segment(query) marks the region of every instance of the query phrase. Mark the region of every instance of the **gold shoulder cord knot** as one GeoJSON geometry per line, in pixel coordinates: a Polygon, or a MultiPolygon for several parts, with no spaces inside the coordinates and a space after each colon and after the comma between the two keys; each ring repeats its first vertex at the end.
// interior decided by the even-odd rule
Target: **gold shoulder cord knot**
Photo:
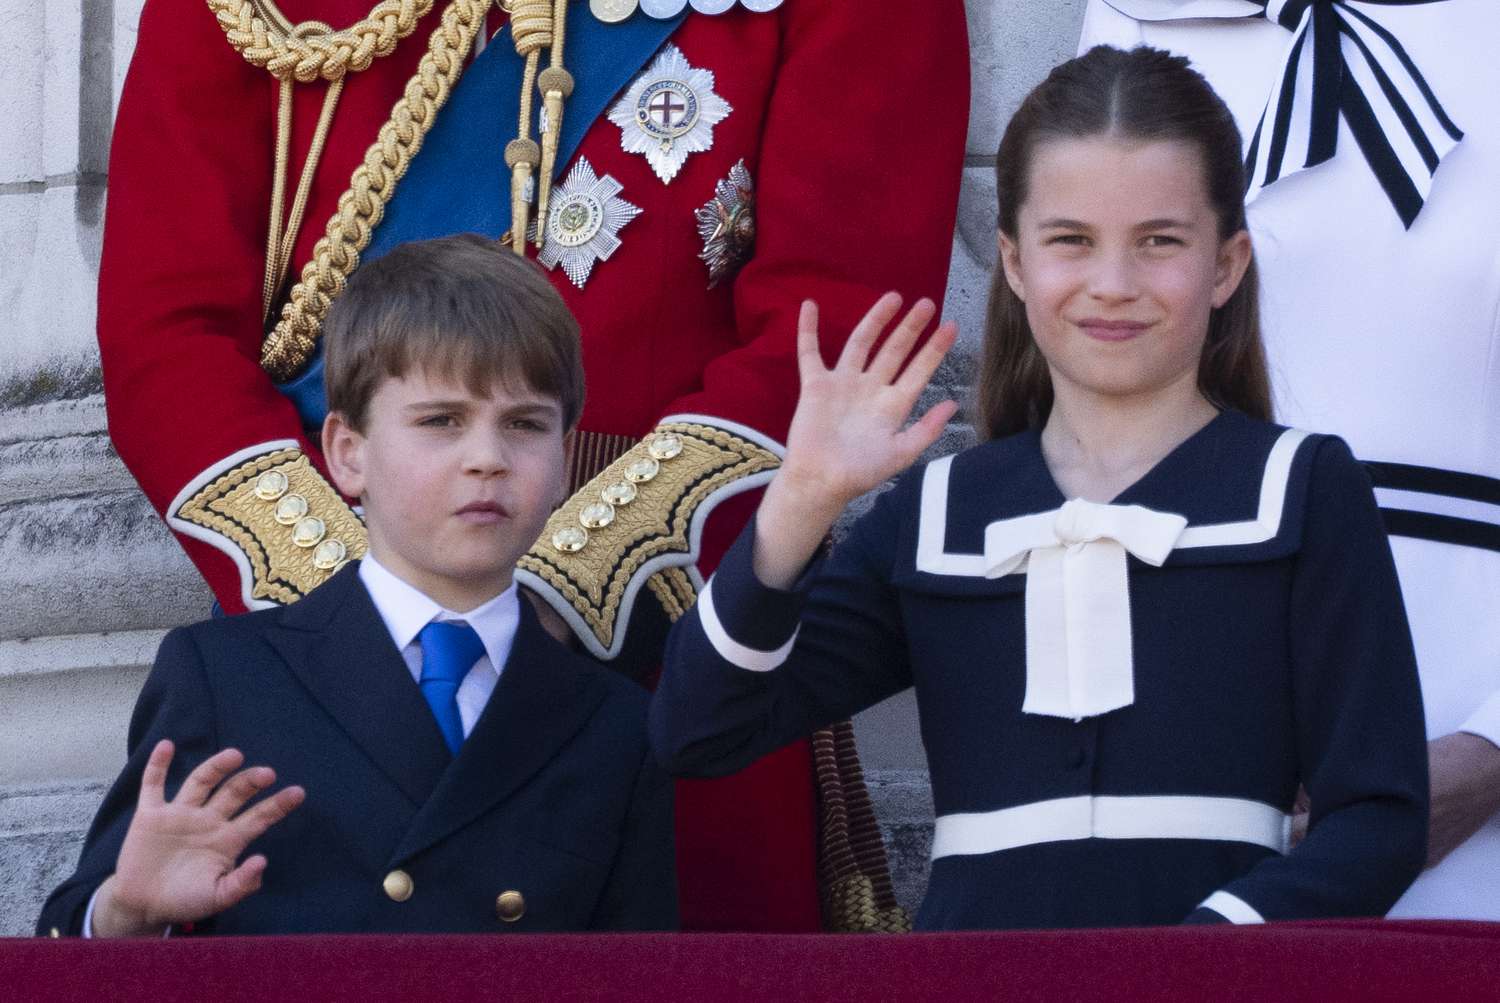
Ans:
{"type": "Polygon", "coordinates": [[[337,30],[321,21],[289,22],[272,0],[206,0],[230,44],[251,64],[265,69],[275,77],[278,87],[275,166],[263,288],[263,320],[268,319],[278,291],[284,284],[313,180],[347,74],[367,69],[375,59],[390,54],[432,7],[432,0],[382,0],[368,16],[346,30],[337,30]],[[320,78],[328,82],[314,137],[302,169],[289,218],[285,212],[286,184],[289,170],[294,82],[310,83],[320,78]]]}
{"type": "Polygon", "coordinates": [[[331,82],[340,79],[347,73],[365,70],[376,59],[392,53],[397,43],[412,33],[420,19],[430,11],[434,0],[381,0],[365,18],[345,30],[335,30],[321,22],[311,21],[293,25],[271,0],[206,0],[230,44],[252,64],[266,69],[279,79],[308,83],[320,77],[331,82]]]}
{"type": "MultiPolygon", "coordinates": [[[[282,110],[278,117],[277,184],[273,190],[272,222],[264,296],[267,319],[285,279],[312,176],[344,75],[366,68],[373,59],[388,53],[432,7],[432,0],[384,0],[358,25],[337,33],[314,21],[292,27],[279,13],[267,20],[271,0],[208,0],[232,44],[252,62],[276,73],[282,87],[282,110]],[[293,219],[283,232],[280,223],[286,156],[290,138],[290,83],[320,77],[330,81],[329,92],[293,207],[293,219]],[[259,15],[266,44],[259,44],[252,16],[241,34],[247,10],[259,15]]],[[[476,34],[481,31],[492,0],[450,0],[416,70],[351,179],[277,321],[262,344],[261,368],[281,383],[297,375],[311,359],[326,311],[354,269],[396,186],[463,71],[476,34]]]]}

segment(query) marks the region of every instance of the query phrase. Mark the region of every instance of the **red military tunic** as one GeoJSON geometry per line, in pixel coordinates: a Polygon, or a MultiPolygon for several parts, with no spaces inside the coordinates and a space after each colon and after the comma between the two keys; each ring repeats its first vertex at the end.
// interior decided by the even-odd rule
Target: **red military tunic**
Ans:
{"type": "MultiPolygon", "coordinates": [[[[802,298],[818,300],[830,354],[881,290],[941,297],[949,258],[968,106],[967,47],[962,5],[790,0],[773,13],[690,14],[670,38],[693,66],[713,71],[714,89],[733,110],[714,126],[712,149],[690,155],[673,181],[663,184],[642,155],[622,150],[620,128],[601,115],[575,154],[623,184],[622,197],[644,210],[620,232],[622,246],[578,288],[557,268],[551,278],[581,323],[588,395],[581,430],[637,438],[667,414],[692,413],[728,418],[781,440],[796,400],[795,317],[802,298]],[[757,233],[753,256],[734,278],[710,289],[693,215],[741,158],[755,180],[757,233]]],[[[121,101],[113,147],[99,298],[99,338],[112,439],[153,505],[165,515],[182,490],[234,456],[269,442],[291,439],[318,465],[316,441],[261,367],[261,292],[273,174],[276,90],[272,76],[237,56],[201,0],[148,0],[121,101]]],[[[818,922],[813,850],[814,808],[807,747],[785,749],[733,778],[684,785],[678,801],[684,926],[702,929],[813,929],[818,922]]],[[[441,2],[393,52],[347,78],[291,260],[298,275],[359,162],[411,76],[442,11],[441,2]]],[[[243,569],[221,549],[179,532],[177,536],[227,611],[245,609],[243,569]]],[[[369,13],[369,0],[284,0],[287,18],[347,25],[369,13]]],[[[292,147],[293,183],[310,144],[325,83],[297,84],[292,147]]],[[[701,565],[709,571],[753,504],[743,497],[721,506],[708,525],[701,565]]],[[[569,48],[566,62],[575,73],[587,72],[588,52],[569,48]]],[[[519,95],[495,97],[512,107],[519,95]]]]}

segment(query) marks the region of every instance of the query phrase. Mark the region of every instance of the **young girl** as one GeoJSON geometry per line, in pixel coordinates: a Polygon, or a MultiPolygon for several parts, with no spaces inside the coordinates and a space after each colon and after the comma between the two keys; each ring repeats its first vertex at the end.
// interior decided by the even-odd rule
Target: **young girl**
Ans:
{"type": "Polygon", "coordinates": [[[900,309],[893,293],[871,309],[830,371],[819,358],[816,307],[805,305],[799,330],[803,387],[783,466],[746,531],[674,633],[651,715],[657,754],[675,772],[710,775],[731,771],[784,742],[915,685],[937,812],[930,884],[916,923],[920,929],[1221,922],[1384,913],[1422,866],[1427,789],[1421,706],[1411,645],[1390,554],[1367,479],[1341,440],[1271,425],[1236,126],[1224,106],[1185,61],[1154,50],[1097,49],[1058,68],[1030,95],[1008,127],[997,157],[1001,266],[992,294],[976,423],[988,442],[914,471],[878,500],[820,567],[804,570],[845,504],[910,465],[955,411],[947,401],[902,431],[916,397],[955,337],[945,324],[902,366],[935,307],[920,301],[871,356],[872,346],[900,309]],[[1300,784],[1312,800],[1309,833],[1289,851],[1289,816],[1300,784]]]}

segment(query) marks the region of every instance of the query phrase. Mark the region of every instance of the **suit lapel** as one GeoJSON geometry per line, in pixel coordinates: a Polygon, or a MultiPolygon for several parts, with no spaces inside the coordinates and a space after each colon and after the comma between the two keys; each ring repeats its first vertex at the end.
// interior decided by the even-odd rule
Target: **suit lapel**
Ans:
{"type": "Polygon", "coordinates": [[[606,695],[606,686],[572,654],[547,635],[524,599],[517,634],[509,657],[490,700],[463,747],[412,824],[392,860],[408,859],[483,815],[547,766],[592,716],[606,695]]]}
{"type": "Polygon", "coordinates": [[[358,746],[416,805],[426,803],[452,759],[433,716],[352,564],[285,612],[280,620],[284,629],[271,632],[270,641],[308,691],[358,746]]]}

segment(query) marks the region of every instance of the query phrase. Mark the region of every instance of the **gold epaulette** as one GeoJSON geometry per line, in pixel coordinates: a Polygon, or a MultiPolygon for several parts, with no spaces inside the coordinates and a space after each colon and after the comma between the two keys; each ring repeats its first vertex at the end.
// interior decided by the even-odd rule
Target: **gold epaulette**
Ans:
{"type": "Polygon", "coordinates": [[[291,439],[242,450],[196,477],[169,506],[166,520],[174,529],[213,545],[230,556],[241,571],[242,597],[249,609],[294,602],[327,579],[348,561],[363,556],[367,548],[366,530],[362,521],[291,439]]]}
{"type": "Polygon", "coordinates": [[[664,420],[656,430],[605,468],[553,514],[536,545],[518,561],[517,580],[541,596],[570,624],[586,648],[598,658],[611,659],[620,654],[637,596],[643,587],[649,590],[672,620],[692,604],[702,583],[695,567],[703,524],[711,510],[728,497],[766,484],[780,464],[780,446],[753,430],[717,419],[683,415],[664,420]]]}

